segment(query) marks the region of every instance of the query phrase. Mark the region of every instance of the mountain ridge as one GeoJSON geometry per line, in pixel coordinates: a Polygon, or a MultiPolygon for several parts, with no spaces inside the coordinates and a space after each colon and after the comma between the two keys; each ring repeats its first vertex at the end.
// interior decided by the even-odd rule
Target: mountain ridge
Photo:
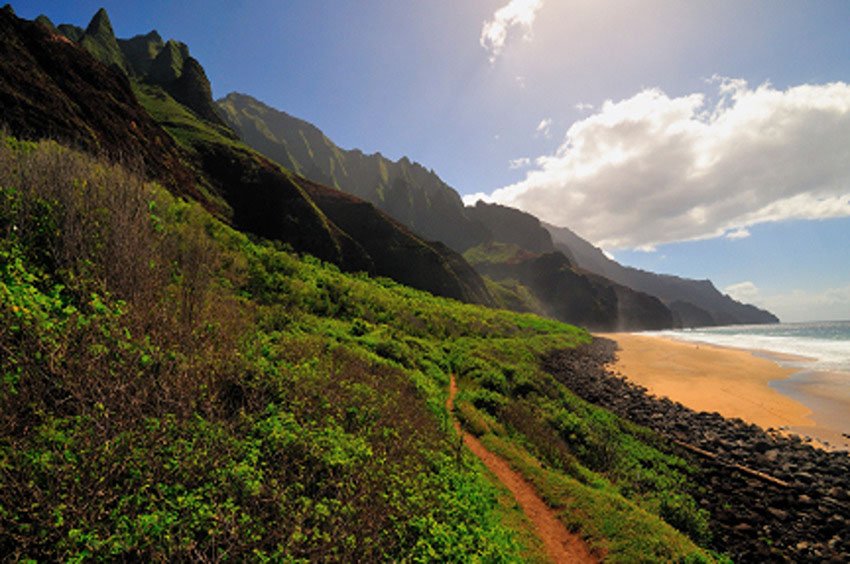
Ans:
{"type": "Polygon", "coordinates": [[[776,323],[780,320],[774,315],[753,305],[741,303],[727,295],[721,294],[710,280],[695,280],[667,274],[659,274],[621,265],[608,257],[599,249],[567,228],[558,227],[543,223],[544,227],[548,230],[557,246],[571,249],[579,267],[640,291],[657,296],[672,310],[679,325],[685,327],[750,323],[776,323]]]}
{"type": "Polygon", "coordinates": [[[323,184],[337,188],[369,201],[427,239],[440,240],[459,252],[485,241],[486,234],[481,227],[467,217],[460,196],[433,172],[406,157],[393,162],[380,153],[366,154],[358,149],[342,149],[336,145],[315,126],[306,121],[271,107],[247,94],[231,93],[216,102],[219,114],[248,144],[285,167],[323,184]]]}
{"type": "Polygon", "coordinates": [[[217,101],[219,115],[237,131],[245,142],[269,157],[315,180],[367,199],[416,232],[426,229],[429,238],[442,241],[460,252],[491,242],[517,243],[533,253],[561,252],[569,259],[577,276],[592,275],[588,283],[619,288],[620,296],[625,297],[624,288],[655,297],[671,312],[671,327],[751,323],[774,323],[779,320],[770,313],[722,295],[708,282],[646,272],[642,274],[618,264],[614,267],[589,252],[591,244],[573,233],[568,242],[556,239],[551,226],[543,226],[538,218],[513,208],[480,202],[473,206],[464,206],[458,193],[421,164],[413,163],[418,174],[431,175],[430,183],[423,178],[419,185],[397,186],[397,190],[406,192],[405,207],[398,209],[387,198],[388,172],[379,167],[391,164],[404,165],[411,162],[404,157],[393,163],[377,153],[371,156],[377,160],[369,180],[352,187],[344,181],[348,176],[349,160],[359,156],[366,158],[361,151],[340,149],[313,124],[271,107],[247,94],[232,93],[217,101]],[[422,185],[438,186],[450,210],[444,217],[434,214],[424,201],[426,192],[422,185]],[[467,229],[472,224],[476,230],[472,235],[457,234],[458,225],[467,229]],[[430,214],[427,227],[417,220],[416,214],[425,215],[424,209],[430,214]]]}
{"type": "MultiPolygon", "coordinates": [[[[245,232],[289,243],[298,251],[309,253],[349,271],[364,271],[376,276],[386,276],[470,302],[493,303],[481,279],[471,268],[463,268],[463,259],[447,248],[427,244],[373,207],[354,206],[358,216],[384,228],[391,236],[362,245],[332,221],[308,195],[300,179],[240,142],[213,112],[210,86],[202,67],[189,55],[186,45],[172,41],[162,44],[158,32],[122,44],[135,44],[135,53],[142,55],[130,65],[122,51],[119,65],[110,50],[98,48],[104,45],[118,45],[105,11],[96,14],[84,35],[100,41],[93,49],[91,41],[76,42],[66,36],[56,34],[48,25],[19,19],[5,9],[0,16],[0,26],[5,40],[0,48],[0,105],[4,124],[15,135],[23,139],[53,138],[117,160],[138,156],[149,173],[180,195],[197,200],[211,212],[245,232]],[[131,75],[127,69],[154,68],[157,58],[165,71],[150,80],[145,76],[131,75]]],[[[333,190],[313,187],[314,193],[333,190]]]]}

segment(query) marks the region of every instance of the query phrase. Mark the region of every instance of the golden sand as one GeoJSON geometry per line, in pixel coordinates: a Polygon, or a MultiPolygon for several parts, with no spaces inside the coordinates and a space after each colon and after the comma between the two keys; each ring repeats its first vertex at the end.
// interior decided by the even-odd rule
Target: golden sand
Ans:
{"type": "Polygon", "coordinates": [[[811,410],[768,386],[769,382],[786,378],[795,372],[747,351],[677,341],[660,337],[630,334],[607,334],[602,336],[615,340],[619,344],[618,359],[613,368],[633,382],[645,387],[653,394],[667,397],[697,411],[717,412],[728,418],[739,418],[766,428],[779,428],[785,426],[815,426],[811,410]]]}

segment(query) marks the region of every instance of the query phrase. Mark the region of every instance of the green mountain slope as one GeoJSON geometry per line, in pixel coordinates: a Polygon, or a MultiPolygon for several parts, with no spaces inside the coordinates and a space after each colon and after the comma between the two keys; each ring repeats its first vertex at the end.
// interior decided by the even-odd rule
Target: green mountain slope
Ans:
{"type": "MultiPolygon", "coordinates": [[[[550,234],[535,217],[515,209],[483,203],[464,208],[460,196],[433,173],[404,158],[394,164],[379,155],[364,156],[360,151],[343,151],[312,125],[269,107],[249,96],[233,93],[218,102],[221,115],[248,144],[280,163],[309,177],[370,201],[415,231],[434,237],[456,248],[488,251],[499,245],[515,245],[532,254],[552,253],[555,249],[550,234]]],[[[599,277],[545,261],[539,262],[528,272],[519,272],[516,264],[500,264],[490,255],[484,260],[472,264],[479,273],[488,277],[489,292],[501,307],[550,315],[562,321],[603,329],[660,329],[673,327],[673,316],[659,301],[599,277]]],[[[336,214],[336,222],[344,220],[336,214]]]]}
{"type": "Polygon", "coordinates": [[[516,301],[522,291],[533,296],[533,300],[519,300],[518,311],[531,311],[600,331],[658,330],[673,327],[673,314],[655,297],[635,291],[604,278],[578,269],[562,252],[532,253],[519,246],[496,243],[478,246],[466,252],[464,256],[483,275],[503,288],[502,292],[494,291],[497,296],[507,294],[504,299],[516,301]]]}
{"type": "MultiPolygon", "coordinates": [[[[368,241],[369,250],[330,220],[303,190],[301,180],[244,145],[210,110],[211,120],[204,119],[204,108],[213,106],[208,81],[198,63],[188,55],[187,47],[171,40],[160,47],[157,33],[121,43],[130,55],[131,68],[139,69],[153,55],[149,71],[155,71],[160,61],[180,62],[180,74],[173,80],[154,80],[136,76],[131,84],[121,73],[107,69],[71,43],[51,34],[45,27],[10,17],[0,22],[9,40],[4,47],[6,56],[0,64],[0,100],[5,100],[3,120],[12,132],[27,138],[56,137],[123,159],[128,155],[140,155],[148,171],[178,193],[197,199],[218,216],[251,233],[291,244],[298,250],[338,264],[343,269],[390,277],[466,301],[492,303],[480,277],[463,264],[463,259],[447,249],[430,246],[376,210],[353,205],[361,218],[365,212],[373,223],[384,225],[394,236],[385,240],[395,246],[383,248],[380,240],[368,241]]],[[[94,30],[111,30],[105,15],[98,14],[89,27],[94,30]]]]}
{"type": "Polygon", "coordinates": [[[406,158],[393,162],[379,154],[367,155],[358,150],[342,150],[314,126],[268,106],[248,95],[232,93],[217,102],[218,110],[223,119],[251,146],[282,165],[315,181],[357,196],[372,203],[426,239],[439,240],[456,250],[461,251],[487,240],[488,234],[477,223],[466,216],[463,204],[457,192],[447,185],[433,172],[406,158]]]}
{"type": "MultiPolygon", "coordinates": [[[[740,304],[716,291],[710,283],[637,271],[610,261],[588,243],[565,229],[543,226],[535,216],[508,207],[481,203],[465,208],[457,192],[431,171],[405,158],[393,163],[378,154],[365,156],[360,150],[342,150],[313,125],[269,106],[245,94],[232,93],[217,102],[219,113],[246,143],[277,162],[309,178],[368,200],[414,231],[463,252],[480,245],[515,244],[532,253],[562,252],[576,267],[575,277],[585,277],[581,284],[597,288],[593,292],[615,295],[619,306],[599,309],[608,327],[655,328],[741,323],[772,323],[776,317],[747,304],[740,304]],[[650,312],[643,327],[638,316],[641,311],[650,312]],[[656,297],[670,313],[664,312],[657,301],[646,297],[656,297]]],[[[531,305],[516,293],[517,288],[492,287],[492,291],[503,295],[502,305],[514,304],[524,311],[531,305]]],[[[546,308],[550,313],[560,311],[562,316],[575,311],[570,304],[565,303],[546,308]]],[[[586,317],[559,317],[568,322],[585,323],[586,317]]],[[[546,302],[554,297],[535,295],[531,301],[546,302]]],[[[521,293],[536,291],[527,287],[521,293]]]]}
{"type": "Polygon", "coordinates": [[[0,120],[9,131],[23,137],[50,137],[120,160],[136,160],[150,175],[180,193],[199,199],[203,196],[195,189],[193,174],[183,163],[179,148],[169,135],[160,128],[136,100],[129,82],[124,76],[94,62],[70,42],[52,34],[49,27],[18,19],[6,9],[0,13],[0,31],[4,40],[0,43],[0,120]]]}
{"type": "Polygon", "coordinates": [[[544,319],[458,303],[382,280],[343,274],[337,268],[246,237],[214,218],[198,204],[181,200],[124,169],[49,142],[35,144],[4,137],[0,143],[0,438],[0,552],[14,560],[181,560],[185,559],[391,561],[517,561],[531,550],[518,533],[481,466],[461,450],[444,406],[450,373],[459,377],[458,417],[536,479],[544,466],[547,500],[566,499],[581,511],[558,514],[610,561],[712,559],[681,531],[704,544],[706,519],[688,494],[694,469],[669,452],[659,438],[579,399],[539,367],[540,354],[589,341],[585,331],[544,319]]]}

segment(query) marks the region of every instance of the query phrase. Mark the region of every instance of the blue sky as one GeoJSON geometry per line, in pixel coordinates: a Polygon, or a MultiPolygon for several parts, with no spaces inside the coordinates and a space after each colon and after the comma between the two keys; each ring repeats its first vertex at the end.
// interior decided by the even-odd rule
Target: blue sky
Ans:
{"type": "Polygon", "coordinates": [[[85,25],[100,5],[107,8],[119,38],[157,29],[164,37],[184,40],[208,72],[216,97],[240,90],[317,125],[339,145],[398,158],[405,155],[433,169],[458,191],[517,206],[578,231],[628,265],[711,280],[722,290],[770,308],[785,320],[850,318],[850,85],[850,3],[842,1],[795,2],[603,0],[473,0],[369,1],[293,0],[94,2],[12,1],[17,14],[31,18],[43,12],[54,21],[85,25]]]}

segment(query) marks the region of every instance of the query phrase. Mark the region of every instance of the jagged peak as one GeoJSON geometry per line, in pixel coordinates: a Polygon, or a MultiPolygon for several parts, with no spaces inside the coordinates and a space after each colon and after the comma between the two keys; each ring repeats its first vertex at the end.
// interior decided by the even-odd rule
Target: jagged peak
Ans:
{"type": "Polygon", "coordinates": [[[184,56],[184,52],[188,53],[185,45],[173,40],[168,40],[154,60],[150,68],[149,78],[157,83],[168,83],[173,81],[181,76],[187,56],[184,56]]]}
{"type": "Polygon", "coordinates": [[[159,43],[164,44],[164,41],[160,35],[157,30],[152,30],[146,34],[138,34],[134,36],[129,39],[119,39],[119,41],[144,41],[154,43],[159,43]]]}
{"type": "Polygon", "coordinates": [[[108,35],[114,37],[114,31],[107,12],[102,6],[95,14],[86,29],[86,34],[97,36],[108,35]]]}
{"type": "Polygon", "coordinates": [[[43,14],[41,14],[35,18],[35,22],[45,26],[52,32],[56,33],[57,29],[53,22],[50,19],[50,18],[43,14]]]}

